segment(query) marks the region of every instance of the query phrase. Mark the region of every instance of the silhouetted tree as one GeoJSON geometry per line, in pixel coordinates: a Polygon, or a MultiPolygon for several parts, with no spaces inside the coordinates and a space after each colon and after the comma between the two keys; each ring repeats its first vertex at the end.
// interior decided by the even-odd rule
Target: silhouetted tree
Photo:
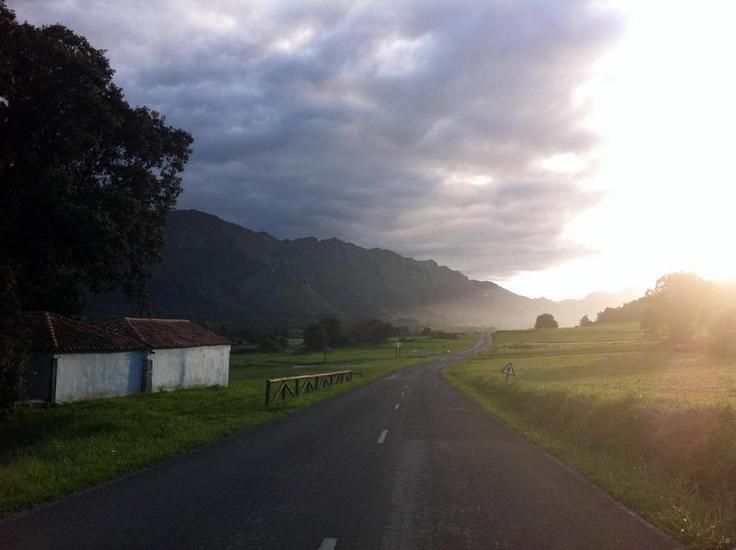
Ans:
{"type": "Polygon", "coordinates": [[[631,301],[617,307],[608,307],[597,313],[596,324],[626,323],[624,322],[641,322],[643,318],[648,298],[646,295],[636,300],[631,301]]]}
{"type": "Polygon", "coordinates": [[[343,333],[341,321],[334,317],[328,316],[321,319],[319,322],[308,325],[304,330],[304,345],[309,349],[315,351],[323,350],[326,347],[338,347],[344,343],[345,337],[343,333]]]}
{"type": "Polygon", "coordinates": [[[429,327],[424,327],[424,329],[422,331],[422,335],[425,336],[431,336],[432,332],[432,329],[429,327]]]}
{"type": "Polygon", "coordinates": [[[593,325],[594,323],[590,319],[586,313],[580,320],[579,325],[582,327],[588,327],[593,325]]]}
{"type": "Polygon", "coordinates": [[[20,309],[15,291],[16,286],[8,267],[0,265],[0,413],[7,412],[15,402],[25,397],[25,381],[24,376],[26,368],[27,357],[23,335],[19,332],[22,328],[20,309]]]}
{"type": "Polygon", "coordinates": [[[80,313],[84,288],[95,290],[121,288],[141,306],[151,266],[159,260],[163,245],[165,218],[181,191],[180,174],[190,154],[191,135],[166,125],[159,114],[147,108],[131,108],[124,99],[122,90],[112,82],[113,71],[102,51],[92,47],[85,38],[60,25],[41,27],[18,23],[13,12],[0,0],[0,301],[0,406],[7,407],[22,396],[25,345],[19,335],[20,309],[48,309],[71,315],[80,313]]]}
{"type": "Polygon", "coordinates": [[[112,82],[113,72],[103,52],[92,47],[85,38],[60,25],[40,27],[18,23],[12,11],[0,0],[0,236],[0,260],[16,283],[19,306],[25,309],[49,309],[72,315],[80,313],[84,288],[96,290],[120,288],[141,303],[152,265],[159,261],[163,244],[166,214],[174,205],[181,191],[180,173],[188,160],[192,138],[187,132],[166,125],[162,116],[146,107],[133,108],[125,101],[122,90],[112,82]]]}
{"type": "Polygon", "coordinates": [[[691,273],[670,273],[659,278],[654,289],[647,291],[647,298],[642,321],[642,329],[650,335],[665,336],[674,341],[682,342],[690,339],[697,333],[706,329],[712,322],[712,316],[718,308],[716,304],[717,298],[712,284],[691,273]]]}
{"type": "Polygon", "coordinates": [[[536,320],[534,328],[537,329],[555,329],[559,326],[553,315],[548,313],[545,313],[538,316],[536,320]]]}

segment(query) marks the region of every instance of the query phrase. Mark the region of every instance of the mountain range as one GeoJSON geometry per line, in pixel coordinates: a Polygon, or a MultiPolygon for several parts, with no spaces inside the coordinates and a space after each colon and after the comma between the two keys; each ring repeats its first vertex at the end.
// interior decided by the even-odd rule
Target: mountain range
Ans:
{"type": "MultiPolygon", "coordinates": [[[[155,316],[178,317],[261,326],[300,327],[325,315],[332,315],[348,320],[376,318],[385,320],[410,319],[435,327],[474,327],[527,328],[533,326],[537,314],[552,313],[563,326],[576,324],[585,313],[592,317],[605,307],[618,305],[635,297],[628,293],[594,293],[580,300],[554,301],[542,298],[533,299],[513,293],[492,282],[472,280],[463,274],[430,260],[419,261],[379,248],[368,249],[334,238],[321,240],[311,237],[283,241],[263,232],[255,232],[207,213],[194,210],[178,210],[169,213],[163,261],[155,270],[149,289],[149,312],[155,316]]],[[[119,295],[108,293],[90,297],[88,309],[93,316],[125,313],[128,307],[119,295]]]]}

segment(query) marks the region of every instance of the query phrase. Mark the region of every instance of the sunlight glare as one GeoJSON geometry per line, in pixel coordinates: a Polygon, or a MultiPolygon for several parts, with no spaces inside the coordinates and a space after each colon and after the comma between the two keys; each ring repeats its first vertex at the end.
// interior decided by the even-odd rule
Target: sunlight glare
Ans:
{"type": "Polygon", "coordinates": [[[625,2],[614,3],[624,8],[628,29],[618,45],[594,67],[592,79],[575,92],[575,101],[589,101],[593,108],[587,124],[602,136],[599,170],[586,184],[605,193],[602,203],[582,214],[568,226],[565,237],[570,241],[595,251],[587,260],[566,264],[544,272],[544,277],[524,273],[509,282],[511,288],[533,293],[538,285],[571,287],[571,276],[580,289],[604,287],[612,290],[628,286],[652,286],[657,277],[669,271],[694,271],[707,278],[736,278],[736,254],[732,254],[736,223],[736,172],[732,158],[732,136],[736,123],[736,72],[732,70],[736,39],[731,26],[736,18],[736,2],[625,2]],[[586,261],[609,271],[582,268],[586,261]]]}

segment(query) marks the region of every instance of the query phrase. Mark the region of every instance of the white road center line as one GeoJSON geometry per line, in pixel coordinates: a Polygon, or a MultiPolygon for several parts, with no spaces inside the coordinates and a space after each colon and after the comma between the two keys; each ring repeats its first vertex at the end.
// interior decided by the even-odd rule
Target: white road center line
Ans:
{"type": "Polygon", "coordinates": [[[401,392],[401,396],[404,396],[405,394],[405,392],[401,392]]]}
{"type": "Polygon", "coordinates": [[[394,409],[397,410],[398,410],[400,406],[400,403],[396,403],[394,409]]]}
{"type": "Polygon", "coordinates": [[[325,538],[322,542],[318,550],[334,550],[336,546],[337,542],[337,538],[325,538]]]}
{"type": "Polygon", "coordinates": [[[383,444],[385,440],[388,433],[388,429],[384,429],[379,436],[377,442],[377,444],[383,444]]]}

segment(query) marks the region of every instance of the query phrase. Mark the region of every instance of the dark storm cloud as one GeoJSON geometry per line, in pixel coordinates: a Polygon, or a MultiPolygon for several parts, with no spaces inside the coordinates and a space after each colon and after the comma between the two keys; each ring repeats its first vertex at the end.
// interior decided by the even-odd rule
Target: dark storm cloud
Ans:
{"type": "Polygon", "coordinates": [[[597,199],[580,188],[577,176],[541,169],[543,159],[568,153],[584,158],[596,145],[595,137],[583,127],[584,107],[574,97],[591,64],[619,33],[620,19],[596,2],[571,1],[479,2],[449,0],[442,2],[255,2],[215,1],[10,0],[20,17],[37,24],[60,22],[87,36],[95,46],[106,49],[130,102],[149,105],[165,114],[170,122],[193,132],[196,152],[185,174],[185,191],[179,206],[204,209],[249,227],[282,237],[335,236],[363,245],[390,248],[415,257],[430,257],[473,275],[502,278],[521,270],[541,269],[583,253],[560,240],[566,222],[597,199]]]}

